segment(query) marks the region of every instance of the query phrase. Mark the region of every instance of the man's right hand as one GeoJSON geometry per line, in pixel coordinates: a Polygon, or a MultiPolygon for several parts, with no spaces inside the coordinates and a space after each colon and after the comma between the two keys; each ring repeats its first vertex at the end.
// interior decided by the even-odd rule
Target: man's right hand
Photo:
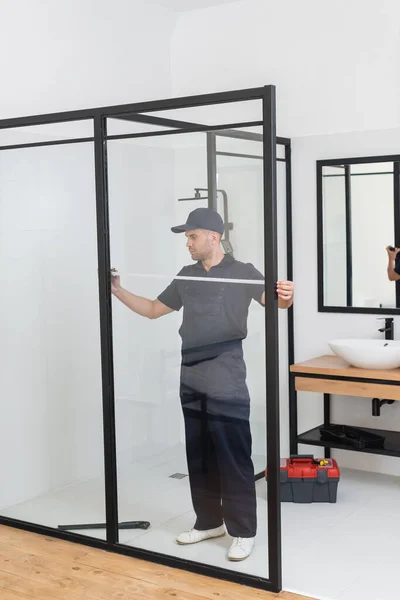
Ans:
{"type": "Polygon", "coordinates": [[[390,259],[394,260],[399,252],[400,252],[400,248],[394,248],[391,246],[387,246],[386,249],[388,256],[390,259]]]}
{"type": "Polygon", "coordinates": [[[400,280],[400,275],[395,271],[396,263],[396,258],[399,252],[400,252],[400,248],[394,248],[390,246],[387,246],[386,249],[388,256],[388,260],[387,273],[389,281],[396,281],[400,280]]]}

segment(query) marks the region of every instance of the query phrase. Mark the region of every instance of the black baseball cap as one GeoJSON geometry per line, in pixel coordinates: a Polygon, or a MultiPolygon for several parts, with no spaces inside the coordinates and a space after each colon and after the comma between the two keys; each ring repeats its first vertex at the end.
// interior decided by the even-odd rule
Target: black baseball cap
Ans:
{"type": "Polygon", "coordinates": [[[180,233],[191,230],[198,229],[203,229],[217,232],[223,235],[224,231],[224,224],[220,215],[212,209],[208,208],[197,208],[190,213],[185,224],[177,226],[171,228],[171,231],[175,233],[180,233]]]}

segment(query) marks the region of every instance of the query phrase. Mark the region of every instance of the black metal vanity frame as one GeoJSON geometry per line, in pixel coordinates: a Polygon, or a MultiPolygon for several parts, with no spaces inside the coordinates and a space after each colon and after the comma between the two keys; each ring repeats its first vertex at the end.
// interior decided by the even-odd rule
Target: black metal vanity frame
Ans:
{"type": "MultiPolygon", "coordinates": [[[[311,379],[331,380],[357,382],[384,385],[399,385],[399,380],[386,380],[357,377],[347,377],[322,374],[318,374],[295,372],[290,374],[291,381],[290,392],[290,412],[289,416],[290,424],[290,454],[298,454],[298,444],[304,444],[310,446],[324,447],[325,458],[331,458],[331,448],[373,454],[400,457],[400,432],[382,430],[374,428],[356,427],[367,432],[385,436],[385,444],[383,448],[368,448],[360,449],[347,445],[320,439],[320,434],[319,430],[322,424],[302,433],[298,433],[297,402],[297,393],[295,390],[295,378],[305,377],[311,379]]],[[[324,392],[324,420],[323,425],[327,425],[331,424],[331,394],[324,392]]]]}
{"type": "Polygon", "coordinates": [[[385,162],[393,162],[394,170],[394,221],[395,239],[393,243],[400,245],[400,154],[395,155],[374,156],[320,160],[316,161],[317,209],[317,249],[318,271],[318,312],[352,313],[375,314],[398,314],[400,306],[400,281],[396,282],[396,308],[362,307],[352,307],[352,266],[351,233],[351,203],[350,180],[350,165],[357,164],[385,162]],[[347,306],[328,306],[324,304],[324,278],[323,209],[323,167],[329,166],[334,167],[340,165],[344,167],[346,198],[346,262],[347,306]]]}

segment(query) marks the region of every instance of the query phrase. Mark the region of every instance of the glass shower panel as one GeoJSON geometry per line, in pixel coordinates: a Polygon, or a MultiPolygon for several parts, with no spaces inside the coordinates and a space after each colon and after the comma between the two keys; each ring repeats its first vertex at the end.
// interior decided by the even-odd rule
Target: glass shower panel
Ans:
{"type": "MultiPolygon", "coordinates": [[[[1,473],[0,515],[51,527],[63,525],[105,521],[104,497],[102,399],[97,262],[97,245],[93,142],[85,142],[0,150],[0,259],[3,276],[0,317],[2,365],[1,473]]],[[[35,142],[49,140],[49,130],[54,141],[62,128],[64,139],[83,134],[94,136],[91,122],[71,125],[70,131],[65,125],[35,129],[35,142]]],[[[23,137],[24,127],[16,138],[11,131],[2,131],[0,138],[9,143],[32,143],[32,136],[23,137]]],[[[99,529],[87,535],[105,538],[105,529],[99,529]]]]}
{"type": "MultiPolygon", "coordinates": [[[[113,304],[113,325],[118,474],[119,521],[149,521],[150,529],[120,530],[120,543],[242,573],[268,578],[266,478],[255,483],[255,474],[265,470],[265,312],[262,306],[264,248],[262,159],[247,165],[225,157],[223,163],[208,154],[206,133],[181,133],[177,135],[126,140],[110,140],[107,145],[112,267],[119,271],[123,290],[121,295],[118,282],[113,304]],[[191,210],[208,207],[209,159],[217,160],[218,186],[227,191],[235,257],[244,264],[238,267],[211,233],[192,238],[190,232],[173,235],[170,227],[185,223],[191,210]],[[217,528],[224,520],[228,535],[196,544],[186,544],[181,535],[195,526],[199,529],[217,528]],[[258,526],[254,552],[244,562],[227,559],[233,538],[250,538],[255,534],[257,517],[258,526]],[[150,300],[158,299],[170,311],[160,318],[146,319],[129,309],[129,305],[139,310],[137,296],[150,300]],[[206,272],[202,261],[210,243],[220,260],[206,272]],[[248,322],[240,332],[230,310],[243,309],[245,322],[249,305],[248,322]],[[257,430],[252,454],[249,413],[257,430]],[[240,337],[246,337],[247,325],[249,333],[242,346],[240,337]],[[207,237],[206,250],[201,244],[207,237]]],[[[139,299],[142,314],[148,314],[149,304],[139,299]]],[[[220,203],[217,208],[223,218],[223,209],[220,203]]]]}

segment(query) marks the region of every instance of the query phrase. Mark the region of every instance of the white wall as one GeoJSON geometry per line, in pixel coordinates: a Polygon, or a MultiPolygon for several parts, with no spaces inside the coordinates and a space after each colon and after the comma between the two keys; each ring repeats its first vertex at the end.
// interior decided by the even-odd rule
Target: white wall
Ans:
{"type": "Polygon", "coordinates": [[[400,125],[399,85],[400,61],[399,36],[400,6],[397,0],[339,0],[333,3],[310,0],[299,2],[295,0],[242,0],[228,5],[182,14],[174,34],[172,47],[173,91],[175,95],[243,88],[273,84],[277,86],[279,135],[291,137],[324,133],[393,127],[400,125]]]}
{"type": "Polygon", "coordinates": [[[125,103],[170,96],[171,91],[170,42],[176,16],[165,8],[147,0],[68,0],[14,0],[0,2],[0,70],[2,74],[0,105],[0,118],[125,103]]]}
{"type": "MultiPolygon", "coordinates": [[[[328,340],[341,337],[383,337],[377,330],[383,323],[371,315],[317,313],[317,239],[316,216],[316,160],[336,158],[340,156],[352,157],[393,154],[398,152],[400,129],[369,131],[327,136],[316,136],[299,138],[292,140],[294,233],[294,269],[296,285],[296,301],[294,306],[295,322],[295,349],[297,361],[302,361],[324,354],[329,354],[328,340]]],[[[332,402],[334,422],[385,429],[400,430],[400,407],[398,403],[382,408],[382,417],[371,417],[371,399],[335,397],[332,402]]],[[[340,465],[381,472],[400,474],[400,465],[397,459],[346,452],[336,451],[334,455],[340,457],[340,465]]],[[[318,394],[299,393],[299,431],[304,431],[323,422],[322,399],[318,394]]],[[[399,318],[395,318],[395,328],[400,324],[399,318]]],[[[315,452],[315,448],[310,448],[310,452],[315,452]]]]}

